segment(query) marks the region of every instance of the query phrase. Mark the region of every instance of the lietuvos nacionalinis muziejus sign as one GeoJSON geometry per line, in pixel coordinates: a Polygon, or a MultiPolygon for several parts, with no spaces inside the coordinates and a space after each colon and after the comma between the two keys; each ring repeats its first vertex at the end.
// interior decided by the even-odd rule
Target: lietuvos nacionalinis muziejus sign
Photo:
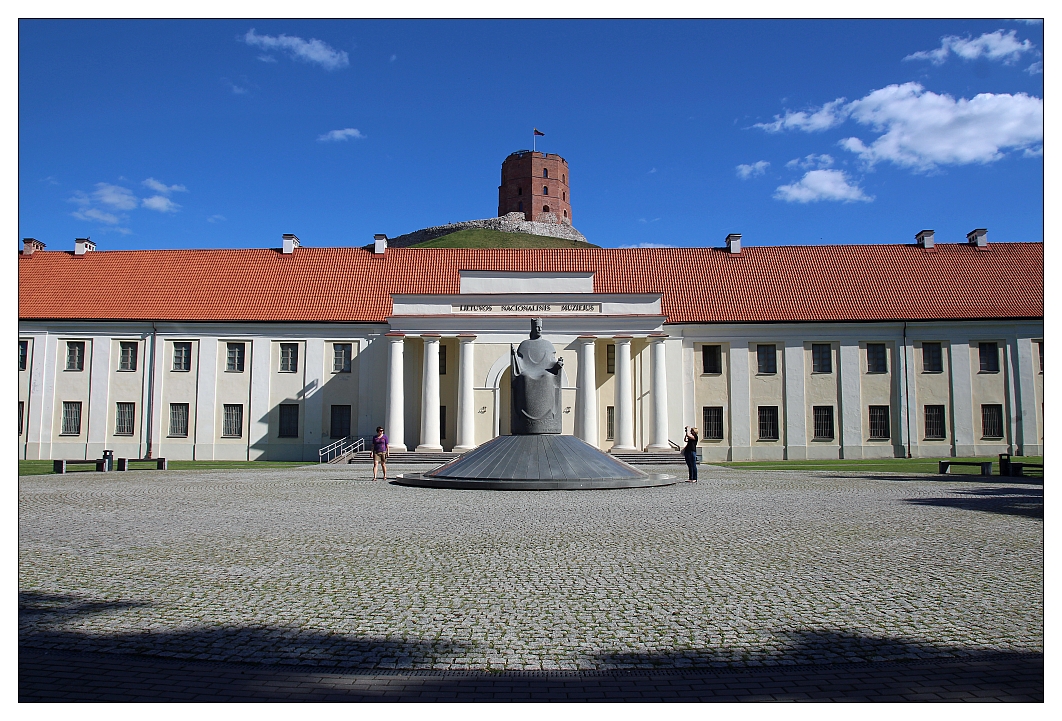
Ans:
{"type": "Polygon", "coordinates": [[[479,314],[524,314],[528,313],[562,315],[567,314],[598,314],[602,312],[602,303],[502,303],[500,304],[452,304],[452,313],[479,314]]]}

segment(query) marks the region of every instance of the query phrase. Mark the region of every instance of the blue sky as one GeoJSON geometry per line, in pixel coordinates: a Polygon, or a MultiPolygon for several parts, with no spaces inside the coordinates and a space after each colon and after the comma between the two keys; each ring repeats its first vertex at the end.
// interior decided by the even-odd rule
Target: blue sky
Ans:
{"type": "Polygon", "coordinates": [[[538,148],[569,160],[574,226],[601,246],[718,245],[733,231],[748,245],[911,242],[918,229],[934,228],[939,242],[959,242],[972,228],[988,227],[990,241],[1043,241],[1043,25],[1013,21],[225,21],[21,21],[19,25],[19,234],[41,239],[54,250],[72,250],[74,237],[90,236],[104,249],[234,247],[279,247],[281,233],[295,233],[310,246],[366,245],[377,232],[394,236],[435,224],[495,216],[501,161],[512,151],[530,147],[533,126],[545,132],[538,148]]]}

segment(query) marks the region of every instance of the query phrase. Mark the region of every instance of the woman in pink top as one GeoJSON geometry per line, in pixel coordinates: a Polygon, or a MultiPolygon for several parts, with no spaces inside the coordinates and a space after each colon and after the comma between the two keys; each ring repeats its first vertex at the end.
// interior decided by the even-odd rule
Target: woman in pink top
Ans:
{"type": "Polygon", "coordinates": [[[387,480],[387,473],[386,460],[388,452],[388,438],[384,433],[384,427],[377,427],[376,434],[372,439],[373,469],[373,480],[377,481],[377,468],[378,464],[382,466],[383,474],[383,480],[387,480]]]}

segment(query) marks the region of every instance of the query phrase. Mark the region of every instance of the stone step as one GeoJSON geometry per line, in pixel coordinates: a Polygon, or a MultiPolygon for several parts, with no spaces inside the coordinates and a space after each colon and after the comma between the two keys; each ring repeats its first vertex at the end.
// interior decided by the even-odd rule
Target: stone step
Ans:
{"type": "MultiPolygon", "coordinates": [[[[391,451],[388,455],[388,463],[420,463],[443,464],[456,458],[461,454],[449,452],[423,452],[419,453],[414,451],[391,451]]],[[[372,463],[372,455],[370,451],[362,451],[354,454],[348,459],[348,463],[372,463]]]]}
{"type": "Polygon", "coordinates": [[[638,452],[634,453],[615,453],[610,455],[629,464],[636,465],[685,465],[684,457],[678,452],[638,452]]]}

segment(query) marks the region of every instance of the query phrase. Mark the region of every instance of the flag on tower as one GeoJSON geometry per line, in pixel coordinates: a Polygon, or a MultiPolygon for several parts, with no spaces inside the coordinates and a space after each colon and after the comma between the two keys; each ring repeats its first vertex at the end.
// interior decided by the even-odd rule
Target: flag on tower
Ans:
{"type": "Polygon", "coordinates": [[[537,136],[543,136],[544,138],[544,133],[540,131],[536,128],[534,128],[534,135],[537,136]]]}

